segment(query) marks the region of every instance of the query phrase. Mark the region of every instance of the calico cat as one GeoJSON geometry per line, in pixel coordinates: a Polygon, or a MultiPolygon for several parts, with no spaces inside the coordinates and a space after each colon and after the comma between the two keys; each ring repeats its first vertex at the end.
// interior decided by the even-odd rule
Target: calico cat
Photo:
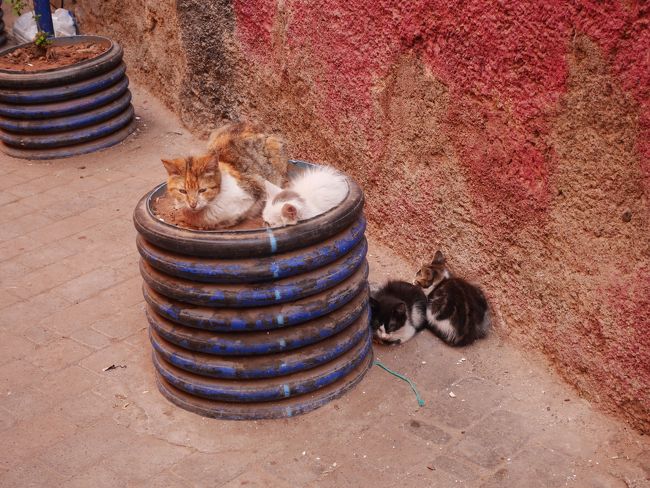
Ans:
{"type": "Polygon", "coordinates": [[[229,164],[219,162],[215,153],[202,156],[193,156],[175,159],[163,159],[162,161],[168,173],[167,188],[168,194],[175,199],[177,208],[182,210],[183,220],[193,227],[204,229],[214,229],[234,226],[248,217],[258,214],[261,209],[263,200],[263,192],[253,179],[245,177],[229,164]]]}
{"type": "Polygon", "coordinates": [[[426,316],[429,328],[446,343],[453,346],[462,346],[470,344],[477,339],[482,338],[487,334],[491,322],[488,304],[482,291],[477,287],[460,278],[453,277],[446,265],[446,260],[441,251],[437,251],[431,264],[425,264],[417,273],[413,283],[424,290],[428,297],[426,316]]]}
{"type": "Polygon", "coordinates": [[[208,154],[174,159],[163,159],[162,162],[168,173],[167,190],[169,195],[175,199],[176,207],[182,211],[182,220],[192,226],[202,229],[214,229],[234,226],[246,219],[260,214],[264,200],[264,181],[269,180],[281,185],[286,181],[288,165],[284,143],[278,137],[268,134],[252,123],[241,122],[227,124],[213,132],[209,141],[208,154]]]}
{"type": "Polygon", "coordinates": [[[208,143],[208,151],[218,154],[219,161],[230,164],[243,174],[250,175],[255,175],[259,177],[259,184],[263,186],[263,181],[269,181],[278,186],[283,186],[286,181],[288,168],[288,159],[284,141],[276,135],[270,134],[260,125],[249,122],[233,122],[220,127],[211,133],[208,143]]]}
{"type": "Polygon", "coordinates": [[[298,221],[308,219],[324,213],[339,204],[346,196],[348,192],[348,184],[345,176],[334,169],[326,166],[307,169],[292,179],[284,190],[271,182],[266,181],[266,203],[263,213],[263,219],[268,227],[279,227],[289,225],[295,225],[298,221]]]}
{"type": "Polygon", "coordinates": [[[427,301],[422,289],[407,282],[391,280],[379,289],[371,294],[370,300],[371,314],[371,326],[374,336],[380,342],[390,344],[401,344],[411,339],[426,326],[426,311],[427,301]]]}

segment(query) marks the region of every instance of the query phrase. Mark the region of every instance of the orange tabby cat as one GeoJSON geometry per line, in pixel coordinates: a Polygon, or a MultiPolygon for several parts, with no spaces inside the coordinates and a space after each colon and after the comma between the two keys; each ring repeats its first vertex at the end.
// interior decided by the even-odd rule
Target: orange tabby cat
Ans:
{"type": "Polygon", "coordinates": [[[209,153],[205,155],[161,160],[168,173],[167,193],[175,199],[176,207],[182,211],[184,221],[194,227],[205,229],[214,229],[234,226],[246,219],[257,215],[261,212],[265,197],[264,180],[277,181],[279,185],[283,184],[287,175],[287,160],[283,142],[276,137],[262,132],[254,125],[247,123],[233,123],[214,131],[209,142],[209,153]]]}

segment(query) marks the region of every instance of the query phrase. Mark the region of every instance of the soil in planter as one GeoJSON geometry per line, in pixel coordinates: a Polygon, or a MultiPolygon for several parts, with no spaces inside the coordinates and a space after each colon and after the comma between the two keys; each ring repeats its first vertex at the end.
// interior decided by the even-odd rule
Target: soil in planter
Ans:
{"type": "Polygon", "coordinates": [[[15,71],[28,72],[61,68],[94,58],[104,53],[110,48],[110,44],[106,42],[82,42],[84,43],[61,45],[52,45],[47,48],[47,56],[45,56],[45,51],[32,44],[14,50],[4,55],[0,56],[0,69],[15,71]]]}
{"type": "MultiPolygon", "coordinates": [[[[154,199],[153,204],[153,211],[155,216],[160,220],[166,223],[187,229],[198,230],[222,230],[220,229],[207,229],[195,226],[185,218],[183,211],[174,208],[174,203],[172,198],[165,194],[154,199]]],[[[228,231],[235,230],[246,230],[259,229],[265,227],[261,216],[257,217],[248,219],[236,226],[223,229],[228,231]]]]}

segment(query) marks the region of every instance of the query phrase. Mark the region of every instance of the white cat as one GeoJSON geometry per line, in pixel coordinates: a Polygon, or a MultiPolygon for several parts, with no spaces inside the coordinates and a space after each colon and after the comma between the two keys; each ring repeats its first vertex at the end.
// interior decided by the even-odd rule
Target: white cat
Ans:
{"type": "Polygon", "coordinates": [[[331,167],[322,166],[308,169],[291,179],[285,190],[267,181],[265,183],[267,196],[263,216],[265,223],[270,227],[279,227],[289,225],[295,225],[298,221],[308,219],[323,213],[339,204],[346,196],[348,192],[348,184],[345,176],[331,167]]]}

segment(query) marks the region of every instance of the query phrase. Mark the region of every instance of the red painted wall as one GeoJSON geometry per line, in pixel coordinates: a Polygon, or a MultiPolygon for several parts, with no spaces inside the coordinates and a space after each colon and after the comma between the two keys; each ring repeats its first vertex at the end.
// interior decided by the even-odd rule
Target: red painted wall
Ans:
{"type": "Polygon", "coordinates": [[[650,229],[648,222],[650,187],[650,3],[635,1],[558,1],[415,0],[401,3],[387,0],[273,1],[234,0],[235,37],[253,75],[255,89],[246,94],[257,101],[244,110],[284,130],[302,153],[340,165],[355,175],[365,185],[372,231],[415,260],[439,244],[450,251],[464,273],[484,284],[502,318],[501,330],[525,345],[543,350],[556,362],[561,373],[589,397],[647,430],[650,426],[647,407],[650,402],[650,229]],[[407,136],[392,136],[410,124],[409,113],[422,125],[427,123],[426,115],[418,119],[418,102],[424,107],[428,87],[414,89],[403,104],[404,119],[387,109],[411,86],[399,73],[405,58],[419,66],[410,71],[440,87],[443,110],[430,111],[437,125],[423,137],[441,137],[442,156],[420,151],[414,159],[396,157],[422,144],[417,127],[407,136]],[[310,112],[309,130],[332,137],[331,146],[300,134],[300,128],[285,119],[301,116],[299,111],[310,112]],[[297,98],[278,99],[302,83],[309,87],[297,98]],[[449,189],[454,180],[462,181],[462,192],[449,189]],[[633,212],[631,223],[620,215],[625,208],[633,212]],[[431,190],[413,193],[413,188],[427,187],[431,190]],[[392,79],[398,85],[387,96],[392,79]]]}
{"type": "Polygon", "coordinates": [[[497,331],[525,347],[545,352],[560,373],[586,397],[650,433],[650,37],[649,2],[593,0],[408,0],[222,0],[208,3],[195,0],[91,0],[79,3],[76,10],[83,25],[94,32],[106,33],[124,44],[130,73],[170,106],[190,128],[203,133],[226,118],[244,116],[260,120],[286,136],[296,157],[331,163],[351,173],[365,188],[370,233],[416,263],[442,247],[457,272],[482,284],[497,314],[497,331]],[[128,23],[122,17],[125,1],[136,14],[128,23]]]}

